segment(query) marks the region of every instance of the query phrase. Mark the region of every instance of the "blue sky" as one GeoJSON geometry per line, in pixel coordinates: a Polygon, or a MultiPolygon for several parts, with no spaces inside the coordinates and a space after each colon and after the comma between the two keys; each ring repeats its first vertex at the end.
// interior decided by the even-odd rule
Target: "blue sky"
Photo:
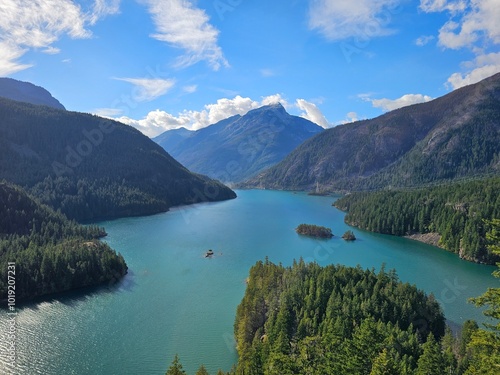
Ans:
{"type": "Polygon", "coordinates": [[[293,114],[300,115],[327,127],[355,120],[375,117],[389,110],[441,96],[457,88],[480,80],[500,71],[500,0],[429,0],[411,1],[389,0],[197,0],[0,0],[0,76],[7,76],[45,87],[69,109],[112,117],[138,128],[150,137],[181,126],[198,129],[237,113],[242,114],[253,108],[279,101],[293,114]]]}

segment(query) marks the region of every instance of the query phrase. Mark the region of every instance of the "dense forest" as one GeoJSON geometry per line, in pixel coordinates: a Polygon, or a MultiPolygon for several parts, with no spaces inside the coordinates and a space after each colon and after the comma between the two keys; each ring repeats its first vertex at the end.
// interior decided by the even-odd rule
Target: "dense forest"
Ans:
{"type": "Polygon", "coordinates": [[[324,238],[329,238],[333,237],[332,231],[331,228],[327,228],[327,227],[310,224],[301,224],[295,229],[297,234],[304,235],[313,237],[324,238]]]}
{"type": "Polygon", "coordinates": [[[214,201],[235,198],[235,193],[217,181],[190,172],[175,160],[158,145],[132,127],[110,120],[87,114],[72,112],[0,98],[0,178],[22,186],[44,203],[65,214],[68,218],[80,221],[87,220],[149,214],[163,212],[174,206],[205,201],[214,201]]]}
{"type": "Polygon", "coordinates": [[[500,177],[492,178],[412,190],[383,191],[371,192],[360,192],[349,194],[338,200],[333,204],[338,208],[348,212],[345,218],[346,223],[371,231],[401,236],[417,233],[439,233],[439,246],[458,254],[461,258],[473,261],[493,264],[500,258],[487,250],[486,234],[489,228],[484,221],[500,217],[500,177]]]}
{"type": "Polygon", "coordinates": [[[127,272],[127,267],[122,256],[97,239],[106,235],[104,229],[93,226],[84,226],[68,220],[65,216],[38,202],[20,188],[4,182],[0,183],[0,300],[7,299],[8,263],[15,262],[15,295],[17,300],[84,287],[116,282],[127,272]]]}
{"type": "Polygon", "coordinates": [[[385,356],[393,361],[399,373],[410,374],[415,370],[422,351],[421,343],[428,341],[430,336],[438,341],[445,333],[444,317],[438,304],[432,296],[427,296],[412,285],[400,283],[394,271],[386,272],[383,268],[377,273],[372,270],[334,266],[321,267],[315,263],[305,264],[302,260],[287,268],[265,261],[252,266],[245,295],[237,310],[235,328],[239,357],[236,374],[369,374],[374,362],[379,356],[385,356]]]}

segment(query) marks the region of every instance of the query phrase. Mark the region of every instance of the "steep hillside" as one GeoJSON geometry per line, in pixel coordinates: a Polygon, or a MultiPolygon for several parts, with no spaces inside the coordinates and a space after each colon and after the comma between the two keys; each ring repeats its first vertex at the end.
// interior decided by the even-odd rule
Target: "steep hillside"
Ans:
{"type": "Polygon", "coordinates": [[[193,174],[176,161],[159,146],[134,128],[92,115],[65,111],[0,98],[0,177],[25,187],[42,201],[55,209],[59,209],[70,218],[81,220],[150,214],[165,211],[172,206],[203,201],[213,201],[234,198],[235,193],[221,184],[204,176],[193,174]]]}
{"type": "Polygon", "coordinates": [[[62,215],[36,201],[20,188],[4,182],[0,183],[0,300],[7,300],[8,286],[8,269],[15,269],[15,289],[11,290],[17,300],[84,287],[91,286],[118,281],[128,270],[123,257],[97,239],[105,235],[104,230],[93,226],[84,227],[68,220],[62,215]]]}
{"type": "Polygon", "coordinates": [[[433,101],[402,108],[373,119],[335,127],[315,136],[298,147],[280,163],[242,185],[246,187],[261,187],[281,189],[311,189],[319,185],[324,190],[352,190],[374,189],[390,186],[412,186],[461,177],[500,173],[500,73],[476,84],[459,89],[433,101]]]}
{"type": "Polygon", "coordinates": [[[28,82],[24,82],[9,78],[0,78],[0,96],[9,99],[39,105],[43,105],[63,110],[66,108],[45,89],[28,82]]]}
{"type": "Polygon", "coordinates": [[[296,147],[310,137],[322,131],[321,127],[303,118],[289,115],[280,103],[255,109],[242,116],[234,116],[202,129],[195,132],[175,145],[169,144],[161,138],[166,136],[170,131],[153,139],[161,145],[174,157],[189,169],[226,182],[236,182],[241,181],[277,163],[296,147]]]}

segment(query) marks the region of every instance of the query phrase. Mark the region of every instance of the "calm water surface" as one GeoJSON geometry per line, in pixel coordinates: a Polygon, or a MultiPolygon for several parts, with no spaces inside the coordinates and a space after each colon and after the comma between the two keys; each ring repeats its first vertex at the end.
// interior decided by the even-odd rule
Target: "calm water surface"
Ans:
{"type": "MultiPolygon", "coordinates": [[[[443,306],[446,316],[452,324],[459,324],[467,319],[485,320],[479,310],[466,302],[468,297],[480,295],[485,289],[499,283],[490,275],[494,268],[461,261],[454,255],[414,241],[355,230],[358,241],[347,243],[337,237],[325,242],[298,236],[293,229],[300,223],[312,223],[331,227],[335,235],[340,236],[349,228],[343,221],[344,214],[331,206],[333,197],[317,197],[299,193],[267,191],[238,191],[238,200],[173,209],[167,213],[148,217],[130,218],[99,223],[108,231],[107,243],[125,256],[130,272],[118,286],[103,288],[87,293],[77,292],[20,307],[17,317],[17,370],[9,369],[5,363],[5,341],[0,339],[0,373],[25,374],[164,374],[176,352],[189,375],[203,363],[212,375],[220,368],[228,371],[237,359],[232,333],[236,307],[243,296],[249,268],[257,261],[265,258],[288,265],[300,257],[323,264],[340,264],[379,269],[384,262],[387,269],[395,268],[400,278],[434,294],[443,306]],[[204,252],[211,247],[216,253],[212,259],[204,258],[204,252]]],[[[0,328],[2,333],[6,331],[7,316],[5,311],[0,311],[0,328]]]]}

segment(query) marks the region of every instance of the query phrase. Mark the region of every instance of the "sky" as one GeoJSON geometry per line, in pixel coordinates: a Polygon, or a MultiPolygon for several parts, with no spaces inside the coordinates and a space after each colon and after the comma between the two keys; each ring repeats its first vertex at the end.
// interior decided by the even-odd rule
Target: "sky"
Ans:
{"type": "Polygon", "coordinates": [[[272,0],[0,0],[0,75],[34,83],[47,89],[69,110],[91,113],[113,118],[135,127],[151,138],[178,126],[196,130],[236,114],[244,114],[251,109],[278,102],[282,103],[289,113],[307,118],[326,128],[349,122],[375,117],[402,106],[428,101],[465,85],[477,82],[500,71],[500,0],[272,0]]]}

